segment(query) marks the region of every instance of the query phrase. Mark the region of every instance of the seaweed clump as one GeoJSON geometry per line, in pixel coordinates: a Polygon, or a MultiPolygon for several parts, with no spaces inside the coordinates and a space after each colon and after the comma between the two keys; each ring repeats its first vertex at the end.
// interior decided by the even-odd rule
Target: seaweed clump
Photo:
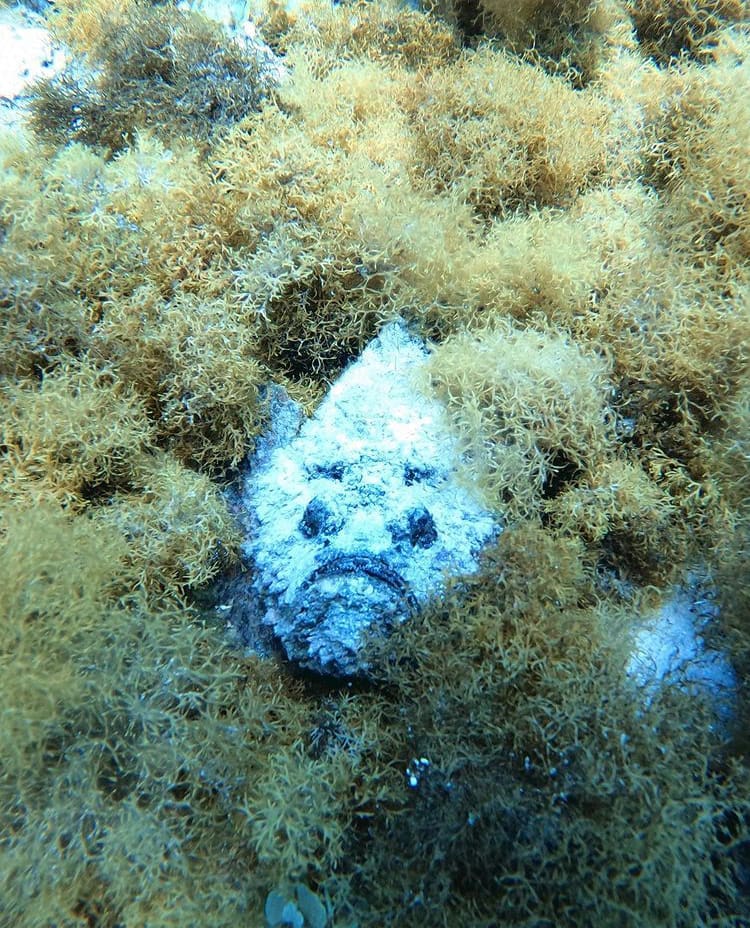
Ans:
{"type": "Polygon", "coordinates": [[[0,144],[0,601],[8,632],[1,645],[0,921],[26,928],[262,924],[264,899],[294,903],[314,895],[331,926],[670,925],[747,923],[748,786],[746,687],[737,692],[736,715],[719,731],[709,706],[675,688],[654,689],[648,700],[623,672],[640,616],[697,563],[715,576],[721,612],[711,633],[742,676],[749,666],[747,473],[749,408],[748,42],[729,5],[711,6],[710,31],[680,38],[656,5],[492,4],[476,23],[377,4],[264,9],[258,20],[283,61],[287,79],[270,93],[262,66],[199,17],[164,4],[56,3],[56,29],[79,57],[59,83],[36,88],[38,134],[6,136],[0,144]],[[469,463],[465,477],[485,493],[505,528],[478,575],[457,579],[446,596],[377,646],[382,679],[343,690],[231,650],[223,625],[232,603],[203,614],[194,601],[204,585],[237,565],[238,535],[222,485],[264,428],[266,383],[281,384],[309,407],[380,326],[398,314],[432,344],[429,377],[469,463]]]}
{"type": "Polygon", "coordinates": [[[613,446],[612,413],[606,363],[556,335],[506,327],[453,336],[434,349],[429,366],[432,388],[444,404],[455,429],[464,437],[464,453],[468,458],[473,480],[483,489],[491,508],[507,512],[512,520],[538,512],[542,498],[557,494],[563,484],[604,458],[613,446]]]}
{"type": "Polygon", "coordinates": [[[567,204],[602,174],[607,158],[607,111],[600,97],[593,90],[577,94],[563,79],[550,77],[532,66],[484,47],[472,55],[464,57],[448,71],[438,70],[417,83],[407,106],[416,140],[416,180],[436,192],[448,190],[462,200],[471,203],[480,217],[510,216],[519,211],[567,204]],[[534,100],[533,108],[525,104],[530,98],[534,100]]]}
{"type": "Polygon", "coordinates": [[[633,22],[642,50],[662,65],[668,65],[687,57],[703,62],[710,60],[715,45],[721,41],[721,32],[728,26],[748,22],[747,6],[739,0],[651,0],[645,3],[638,3],[628,0],[625,7],[633,22]]]}
{"type": "Polygon", "coordinates": [[[240,912],[261,912],[261,899],[291,873],[303,879],[316,876],[315,860],[320,853],[318,879],[336,867],[341,804],[330,801],[331,816],[324,833],[319,827],[326,795],[341,792],[353,773],[342,765],[302,758],[295,744],[300,730],[312,723],[301,692],[268,663],[228,655],[217,629],[205,627],[194,612],[136,592],[127,544],[117,530],[47,504],[32,510],[5,507],[0,540],[0,597],[7,633],[0,648],[1,683],[5,709],[0,727],[3,762],[0,790],[3,841],[0,850],[0,922],[37,928],[53,923],[68,928],[144,923],[152,919],[224,926],[236,925],[240,912]],[[284,826],[291,839],[279,860],[284,826]]]}
{"type": "Polygon", "coordinates": [[[56,31],[84,58],[72,61],[60,75],[38,84],[33,94],[31,124],[44,138],[57,145],[74,140],[117,153],[131,144],[138,129],[150,129],[164,140],[182,135],[201,145],[261,106],[273,84],[261,55],[228,40],[221,28],[203,17],[168,4],[156,6],[137,0],[115,5],[93,0],[83,5],[62,6],[56,31]]]}
{"type": "Polygon", "coordinates": [[[740,861],[734,851],[747,826],[746,781],[741,765],[716,758],[704,706],[686,693],[665,690],[645,710],[639,693],[623,679],[621,662],[628,637],[624,614],[608,605],[590,603],[586,559],[578,541],[528,522],[506,531],[487,559],[487,573],[460,581],[454,591],[411,625],[403,626],[379,656],[391,666],[385,677],[397,699],[389,734],[400,742],[405,795],[400,806],[369,824],[368,857],[357,864],[352,882],[353,895],[361,894],[363,913],[374,904],[381,920],[365,914],[363,924],[424,925],[526,925],[530,923],[688,926],[709,921],[717,911],[740,913],[746,908],[737,895],[740,861]]]}

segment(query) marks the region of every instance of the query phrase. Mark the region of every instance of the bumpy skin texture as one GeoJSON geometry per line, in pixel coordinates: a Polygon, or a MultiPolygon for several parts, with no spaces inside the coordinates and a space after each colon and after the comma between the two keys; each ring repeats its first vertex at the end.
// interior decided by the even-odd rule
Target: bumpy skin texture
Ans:
{"type": "Polygon", "coordinates": [[[439,404],[419,393],[414,377],[427,358],[425,348],[398,323],[390,324],[333,386],[316,413],[296,430],[289,425],[290,408],[285,408],[286,424],[261,447],[244,480],[242,504],[247,531],[242,554],[255,571],[255,588],[261,599],[264,625],[270,627],[291,661],[308,670],[335,677],[365,676],[368,669],[361,656],[365,633],[386,633],[441,590],[445,576],[476,572],[480,549],[501,530],[496,520],[456,478],[457,450],[439,404]]]}

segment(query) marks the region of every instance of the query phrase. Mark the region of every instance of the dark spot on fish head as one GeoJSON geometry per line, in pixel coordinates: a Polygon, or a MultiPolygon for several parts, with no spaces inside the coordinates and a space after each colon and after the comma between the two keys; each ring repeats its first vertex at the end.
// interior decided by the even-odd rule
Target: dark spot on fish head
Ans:
{"type": "Polygon", "coordinates": [[[428,548],[432,546],[437,539],[437,531],[431,513],[423,506],[419,506],[410,510],[407,514],[407,520],[409,531],[409,540],[413,547],[428,548]]]}
{"type": "Polygon", "coordinates": [[[333,462],[331,463],[314,465],[309,472],[313,478],[320,478],[329,479],[335,481],[342,481],[345,470],[345,466],[343,462],[333,462]]]}
{"type": "Polygon", "coordinates": [[[323,535],[329,535],[341,528],[341,520],[327,503],[318,497],[314,497],[306,506],[298,527],[302,535],[308,538],[314,538],[323,535]]]}
{"type": "Polygon", "coordinates": [[[408,510],[405,517],[398,521],[390,521],[387,526],[390,532],[394,545],[400,546],[407,542],[411,547],[428,548],[432,546],[437,539],[437,530],[432,516],[427,508],[423,506],[417,506],[408,510]]]}
{"type": "Polygon", "coordinates": [[[430,480],[434,477],[434,472],[429,468],[407,463],[404,467],[404,481],[405,485],[410,486],[430,480]]]}

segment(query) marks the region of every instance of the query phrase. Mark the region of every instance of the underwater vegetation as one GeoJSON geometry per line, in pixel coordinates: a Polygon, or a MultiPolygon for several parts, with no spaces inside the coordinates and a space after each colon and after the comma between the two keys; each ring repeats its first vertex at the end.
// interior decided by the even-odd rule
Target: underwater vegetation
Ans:
{"type": "Polygon", "coordinates": [[[31,124],[42,137],[62,143],[73,140],[118,151],[130,145],[138,129],[151,128],[158,135],[163,129],[166,138],[186,134],[196,143],[209,139],[260,106],[270,83],[264,76],[261,62],[235,42],[228,42],[222,28],[204,17],[168,6],[139,5],[136,13],[133,4],[98,4],[85,6],[77,16],[72,9],[57,8],[56,32],[83,58],[78,69],[71,68],[39,86],[31,124]]]}
{"type": "Polygon", "coordinates": [[[237,927],[324,919],[329,926],[603,926],[607,928],[741,926],[750,923],[750,781],[748,769],[750,373],[750,38],[746,5],[730,2],[463,2],[447,0],[421,12],[385,3],[285,6],[269,0],[250,11],[277,62],[250,51],[196,13],[142,0],[59,0],[48,15],[50,26],[71,49],[67,71],[32,90],[28,130],[0,137],[0,675],[0,926],[27,928],[237,927]],[[267,383],[280,384],[309,410],[387,321],[400,317],[432,347],[424,389],[440,400],[465,457],[465,477],[507,521],[478,573],[450,581],[445,594],[379,644],[377,681],[339,688],[230,647],[219,615],[200,606],[201,589],[236,565],[240,536],[222,488],[265,428],[267,383]],[[721,729],[702,700],[669,686],[647,701],[623,672],[639,615],[696,564],[713,578],[720,618],[712,632],[740,679],[735,720],[721,729]]]}

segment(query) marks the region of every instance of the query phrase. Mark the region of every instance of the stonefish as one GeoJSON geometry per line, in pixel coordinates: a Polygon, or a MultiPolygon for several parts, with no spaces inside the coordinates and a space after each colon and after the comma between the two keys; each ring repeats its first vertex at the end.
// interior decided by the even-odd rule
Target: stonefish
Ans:
{"type": "Polygon", "coordinates": [[[458,477],[459,453],[440,404],[417,389],[415,375],[427,359],[426,347],[399,322],[389,324],[339,378],[312,417],[305,420],[297,406],[288,400],[277,403],[269,434],[260,443],[243,476],[237,506],[245,532],[242,556],[253,577],[248,592],[257,598],[257,618],[266,635],[282,647],[289,660],[304,669],[332,677],[367,676],[367,668],[361,653],[366,633],[386,634],[444,589],[446,576],[476,572],[481,548],[501,531],[497,520],[458,477]]]}

